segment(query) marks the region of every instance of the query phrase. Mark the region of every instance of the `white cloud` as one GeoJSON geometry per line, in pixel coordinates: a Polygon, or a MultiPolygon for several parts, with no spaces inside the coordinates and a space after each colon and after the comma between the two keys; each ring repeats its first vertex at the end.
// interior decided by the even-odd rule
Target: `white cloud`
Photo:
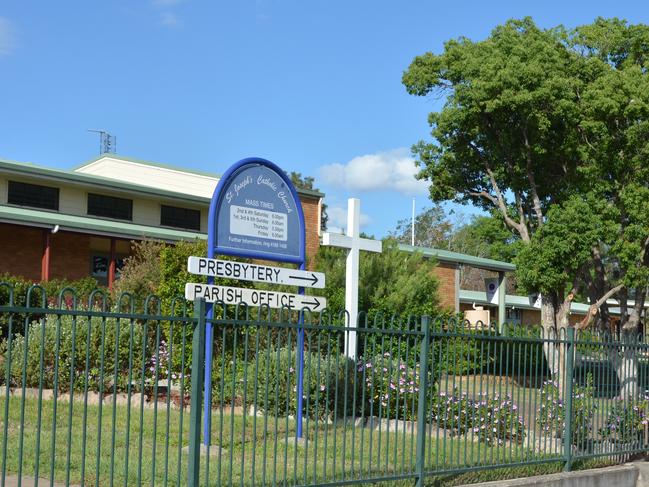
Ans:
{"type": "Polygon", "coordinates": [[[423,195],[427,193],[429,183],[414,178],[418,170],[407,148],[401,148],[388,151],[355,157],[345,164],[335,163],[320,167],[320,177],[326,183],[343,187],[350,190],[367,191],[393,190],[408,195],[423,195]]]}
{"type": "MultiPolygon", "coordinates": [[[[328,206],[327,209],[328,221],[327,226],[329,231],[335,233],[345,233],[347,228],[347,207],[334,207],[328,206]]],[[[361,228],[373,222],[369,216],[361,212],[359,224],[361,228]]]]}
{"type": "Polygon", "coordinates": [[[151,4],[159,13],[159,24],[164,27],[172,28],[177,27],[181,24],[181,21],[174,11],[175,8],[180,4],[184,2],[184,0],[151,0],[151,4]]]}
{"type": "Polygon", "coordinates": [[[14,51],[16,40],[14,27],[9,19],[0,16],[0,56],[10,55],[14,51]]]}
{"type": "Polygon", "coordinates": [[[160,23],[161,25],[167,27],[174,27],[178,25],[179,21],[176,15],[172,13],[168,12],[164,12],[161,14],[160,23]]]}

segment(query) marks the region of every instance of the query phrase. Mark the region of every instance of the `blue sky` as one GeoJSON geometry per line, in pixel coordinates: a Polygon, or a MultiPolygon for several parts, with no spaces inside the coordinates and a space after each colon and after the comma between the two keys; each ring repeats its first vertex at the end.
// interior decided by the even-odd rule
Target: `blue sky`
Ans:
{"type": "Polygon", "coordinates": [[[220,173],[239,159],[254,155],[268,158],[286,169],[314,176],[329,205],[333,226],[340,225],[348,196],[361,198],[365,232],[383,237],[402,218],[409,218],[413,195],[419,209],[428,204],[426,185],[412,181],[409,147],[418,140],[428,138],[427,113],[440,106],[440,100],[412,97],[405,92],[400,77],[414,56],[429,51],[440,52],[444,41],[463,35],[476,40],[486,37],[494,26],[510,18],[530,15],[542,26],[589,24],[597,15],[622,17],[634,23],[649,22],[649,8],[644,1],[454,1],[284,1],[260,0],[218,1],[180,0],[46,1],[3,0],[0,4],[0,157],[66,169],[98,155],[98,138],[86,129],[104,128],[117,136],[118,153],[127,156],[220,173]]]}

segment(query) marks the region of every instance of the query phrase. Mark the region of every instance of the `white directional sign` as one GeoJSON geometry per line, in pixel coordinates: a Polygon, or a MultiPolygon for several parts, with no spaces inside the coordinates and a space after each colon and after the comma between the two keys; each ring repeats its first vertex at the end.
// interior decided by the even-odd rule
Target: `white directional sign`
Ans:
{"type": "Polygon", "coordinates": [[[269,266],[233,261],[191,256],[188,260],[188,273],[216,277],[220,277],[240,280],[289,285],[302,287],[325,288],[325,277],[324,273],[269,266]]]}
{"type": "Polygon", "coordinates": [[[197,298],[202,298],[207,302],[223,302],[226,304],[234,304],[245,303],[250,306],[267,306],[271,308],[277,308],[288,307],[295,310],[301,310],[305,308],[311,311],[316,312],[324,310],[327,304],[326,298],[294,294],[263,290],[239,288],[233,287],[194,283],[187,283],[185,286],[185,298],[189,300],[193,300],[197,298]]]}

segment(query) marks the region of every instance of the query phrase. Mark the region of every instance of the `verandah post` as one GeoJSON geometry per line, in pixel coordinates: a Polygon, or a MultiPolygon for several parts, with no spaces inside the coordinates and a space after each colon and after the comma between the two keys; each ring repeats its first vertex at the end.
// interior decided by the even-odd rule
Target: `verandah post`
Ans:
{"type": "Polygon", "coordinates": [[[420,352],[419,387],[417,422],[416,464],[417,478],[416,487],[424,487],[425,467],[425,447],[426,425],[426,401],[428,393],[428,356],[430,345],[430,335],[429,316],[423,316],[421,321],[423,334],[420,352]]]}
{"type": "Polygon", "coordinates": [[[565,415],[564,450],[565,462],[564,471],[571,471],[572,455],[572,439],[573,421],[572,408],[573,386],[574,352],[575,330],[573,327],[568,327],[565,343],[565,359],[566,363],[565,372],[565,387],[563,394],[565,405],[565,415]]]}
{"type": "Polygon", "coordinates": [[[199,486],[200,464],[201,413],[202,403],[202,391],[204,378],[205,358],[206,320],[206,308],[204,299],[196,299],[194,302],[194,326],[192,344],[192,351],[190,417],[189,453],[188,460],[188,486],[199,486]]]}

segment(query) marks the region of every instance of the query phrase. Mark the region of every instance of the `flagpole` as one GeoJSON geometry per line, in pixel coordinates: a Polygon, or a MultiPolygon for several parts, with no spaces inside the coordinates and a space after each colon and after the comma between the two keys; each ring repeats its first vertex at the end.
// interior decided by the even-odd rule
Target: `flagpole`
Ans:
{"type": "Polygon", "coordinates": [[[413,196],[412,203],[412,209],[411,230],[411,245],[414,246],[415,244],[415,199],[413,196]]]}

